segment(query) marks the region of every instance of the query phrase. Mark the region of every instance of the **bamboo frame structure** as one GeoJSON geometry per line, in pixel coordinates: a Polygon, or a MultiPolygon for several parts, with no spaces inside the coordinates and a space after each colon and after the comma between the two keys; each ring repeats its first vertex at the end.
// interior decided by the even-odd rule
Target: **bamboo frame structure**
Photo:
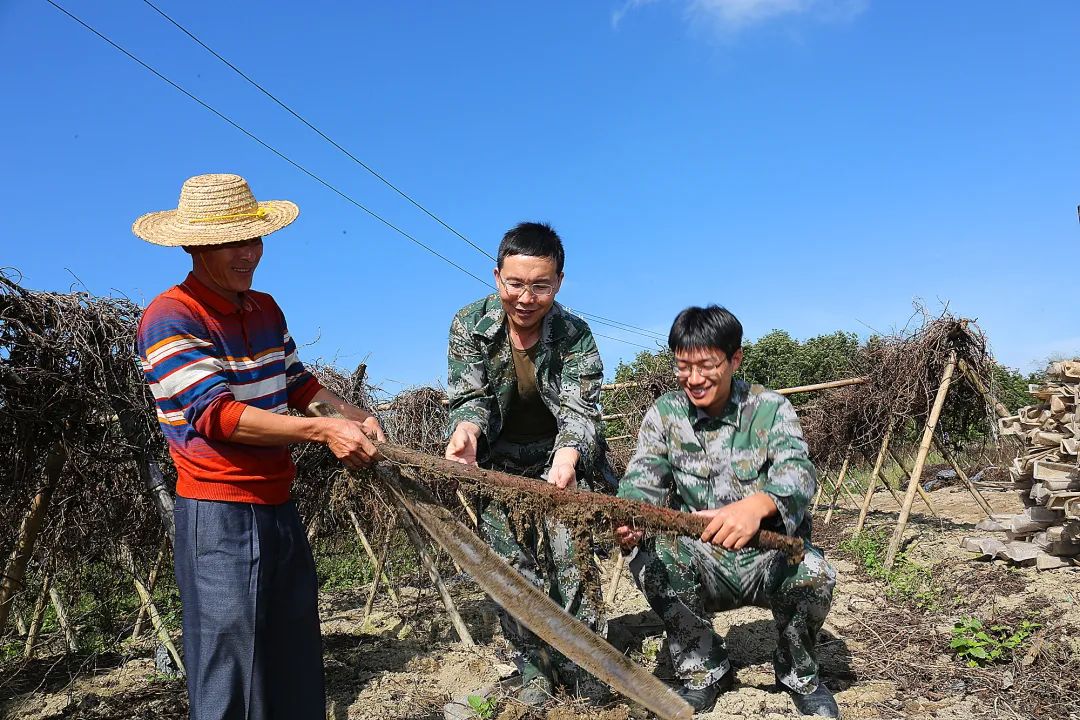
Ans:
{"type": "Polygon", "coordinates": [[[370,589],[368,597],[365,603],[362,619],[362,625],[366,623],[372,611],[379,587],[381,577],[383,577],[384,569],[391,543],[394,524],[389,524],[387,530],[382,546],[377,564],[374,571],[372,585],[370,589]]]}
{"type": "Polygon", "coordinates": [[[58,440],[54,443],[46,460],[44,480],[20,526],[18,537],[0,583],[0,636],[5,628],[15,593],[24,588],[25,573],[50,504],[52,493],[67,459],[67,451],[62,442],[58,440]]]}
{"type": "Polygon", "coordinates": [[[844,458],[834,486],[834,490],[824,521],[824,525],[829,525],[831,521],[837,502],[836,502],[841,490],[844,486],[851,455],[851,448],[849,448],[844,458]]]}
{"type": "MultiPolygon", "coordinates": [[[[169,538],[167,533],[163,538],[148,580],[148,591],[153,594],[169,543],[169,538]]],[[[141,636],[145,628],[146,606],[141,604],[137,613],[133,631],[131,636],[133,640],[141,636]]]]}
{"type": "MultiPolygon", "coordinates": [[[[915,483],[917,493],[931,513],[936,518],[940,518],[939,514],[932,505],[929,495],[920,482],[915,483]]],[[[902,458],[890,447],[889,454],[900,470],[904,478],[910,483],[913,476],[908,470],[905,465],[902,458]]]]}
{"type": "Polygon", "coordinates": [[[24,647],[24,659],[32,659],[44,617],[45,610],[48,605],[49,592],[52,581],[52,572],[48,569],[44,569],[42,575],[42,584],[33,609],[31,620],[24,647]]]}
{"type": "Polygon", "coordinates": [[[940,382],[936,396],[925,426],[913,469],[910,475],[907,490],[896,527],[890,541],[885,560],[885,568],[891,570],[895,563],[906,528],[914,498],[917,493],[916,488],[929,452],[935,428],[940,417],[957,363],[957,354],[955,350],[951,350],[940,382]]]}
{"type": "MultiPolygon", "coordinates": [[[[374,551],[369,540],[363,530],[359,520],[354,511],[350,508],[347,513],[364,550],[373,565],[378,565],[378,557],[374,551]]],[[[381,576],[382,581],[395,605],[401,605],[401,598],[387,576],[384,571],[381,576]]]]}
{"type": "Polygon", "coordinates": [[[892,489],[882,474],[882,470],[891,440],[894,427],[894,420],[890,419],[878,453],[875,459],[861,506],[855,532],[861,532],[865,524],[872,498],[876,489],[879,478],[892,493],[892,489]]]}
{"type": "Polygon", "coordinates": [[[958,477],[974,498],[988,518],[993,518],[993,510],[989,503],[986,499],[972,482],[953,456],[935,436],[933,440],[934,446],[942,456],[951,466],[956,473],[958,477]]]}
{"type": "Polygon", "coordinates": [[[151,623],[155,630],[159,641],[163,644],[182,674],[187,674],[181,658],[175,646],[170,637],[150,592],[139,576],[132,552],[127,543],[121,541],[119,545],[120,559],[125,569],[130,575],[137,593],[147,610],[151,623]]]}
{"type": "Polygon", "coordinates": [[[461,643],[468,648],[476,645],[437,569],[433,559],[428,551],[422,535],[415,522],[405,507],[399,504],[399,516],[406,533],[416,550],[422,565],[427,572],[440,597],[448,615],[461,643]]]}

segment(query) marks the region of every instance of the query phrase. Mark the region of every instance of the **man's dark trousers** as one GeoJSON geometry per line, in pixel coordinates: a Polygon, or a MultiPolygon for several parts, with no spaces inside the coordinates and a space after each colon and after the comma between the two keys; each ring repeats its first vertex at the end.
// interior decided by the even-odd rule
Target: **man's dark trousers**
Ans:
{"type": "Polygon", "coordinates": [[[177,497],[175,509],[176,529],[175,568],[182,603],[184,659],[187,672],[191,720],[325,720],[325,694],[314,560],[293,501],[274,505],[195,500],[177,497]]]}

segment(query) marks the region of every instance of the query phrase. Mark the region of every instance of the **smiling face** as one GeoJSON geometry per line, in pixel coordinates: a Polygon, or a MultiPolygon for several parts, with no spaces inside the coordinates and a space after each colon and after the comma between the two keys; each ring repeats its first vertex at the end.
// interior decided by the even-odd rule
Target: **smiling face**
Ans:
{"type": "Polygon", "coordinates": [[[711,416],[716,417],[722,414],[730,397],[732,379],[741,364],[743,354],[741,348],[735,351],[730,359],[720,350],[716,348],[680,350],[675,353],[678,382],[694,406],[703,410],[711,416]]]}
{"type": "Polygon", "coordinates": [[[212,290],[234,301],[238,301],[238,294],[245,292],[251,288],[254,272],[260,261],[263,253],[263,241],[261,236],[250,240],[211,246],[186,248],[192,256],[194,275],[212,290]]]}
{"type": "Polygon", "coordinates": [[[541,322],[553,305],[562,277],[553,258],[522,255],[511,255],[504,258],[501,267],[494,272],[500,299],[508,320],[515,332],[526,335],[538,329],[541,322]]]}

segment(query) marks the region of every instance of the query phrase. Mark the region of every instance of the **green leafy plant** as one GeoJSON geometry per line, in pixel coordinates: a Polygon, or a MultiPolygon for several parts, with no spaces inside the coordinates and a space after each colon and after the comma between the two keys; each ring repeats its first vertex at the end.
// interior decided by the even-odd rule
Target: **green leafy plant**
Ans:
{"type": "Polygon", "coordinates": [[[979,667],[994,663],[1010,661],[1016,649],[1042,625],[1029,620],[1023,620],[1016,629],[1004,624],[996,624],[986,628],[980,619],[973,617],[966,617],[956,623],[952,629],[950,647],[958,659],[965,661],[969,667],[979,667]]]}
{"type": "Polygon", "coordinates": [[[495,700],[476,695],[468,695],[467,701],[471,709],[483,720],[490,720],[495,717],[495,713],[497,708],[497,703],[495,700]]]}
{"type": "Polygon", "coordinates": [[[883,532],[866,531],[854,534],[840,542],[839,549],[859,562],[870,577],[886,583],[886,596],[891,600],[905,601],[923,609],[929,609],[937,606],[941,600],[941,590],[934,582],[930,569],[911,561],[904,553],[898,554],[891,570],[885,567],[887,535],[883,532]]]}

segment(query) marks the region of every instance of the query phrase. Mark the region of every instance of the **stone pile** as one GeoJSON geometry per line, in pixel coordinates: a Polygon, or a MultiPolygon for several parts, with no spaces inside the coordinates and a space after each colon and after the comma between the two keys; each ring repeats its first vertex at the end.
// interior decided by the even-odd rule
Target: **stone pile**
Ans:
{"type": "Polygon", "coordinates": [[[1028,386],[1030,391],[1039,403],[1021,408],[1016,415],[998,419],[1001,433],[1018,437],[1023,445],[1009,470],[1012,483],[1025,505],[1025,510],[1018,515],[996,516],[979,524],[976,529],[998,533],[998,537],[965,538],[963,546],[970,551],[1044,569],[1053,569],[1080,564],[1080,427],[1080,360],[1055,362],[1048,371],[1046,384],[1028,386]]]}

